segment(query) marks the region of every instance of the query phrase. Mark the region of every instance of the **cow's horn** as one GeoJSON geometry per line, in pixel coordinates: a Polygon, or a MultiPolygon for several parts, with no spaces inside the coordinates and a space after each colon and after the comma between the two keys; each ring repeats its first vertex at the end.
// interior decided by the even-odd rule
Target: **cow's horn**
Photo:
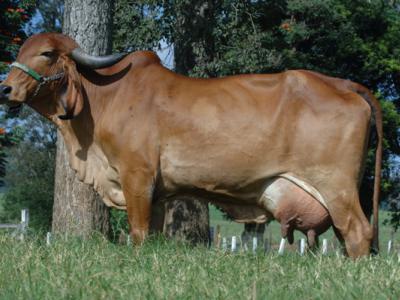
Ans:
{"type": "Polygon", "coordinates": [[[98,69],[108,67],[113,65],[118,62],[122,59],[127,55],[127,53],[123,53],[113,54],[105,56],[96,56],[90,55],[86,53],[81,49],[80,48],[76,48],[71,52],[71,56],[75,62],[76,61],[79,64],[94,69],[98,69]]]}

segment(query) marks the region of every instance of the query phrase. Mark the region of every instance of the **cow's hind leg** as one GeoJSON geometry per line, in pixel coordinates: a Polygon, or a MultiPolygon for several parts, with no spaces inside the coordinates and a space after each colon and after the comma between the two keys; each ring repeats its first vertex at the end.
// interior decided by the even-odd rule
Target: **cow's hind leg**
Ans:
{"type": "Polygon", "coordinates": [[[361,208],[357,190],[353,189],[350,193],[348,190],[342,190],[341,194],[331,200],[328,204],[328,209],[335,227],[340,233],[344,240],[347,254],[352,258],[356,258],[370,253],[370,246],[372,238],[372,229],[361,208]]]}
{"type": "Polygon", "coordinates": [[[283,238],[287,238],[289,244],[293,244],[294,240],[294,229],[293,220],[283,220],[285,221],[281,221],[281,235],[283,238]]]}
{"type": "Polygon", "coordinates": [[[310,249],[315,250],[319,247],[319,241],[317,233],[312,229],[311,229],[307,231],[307,239],[308,245],[310,249]]]}

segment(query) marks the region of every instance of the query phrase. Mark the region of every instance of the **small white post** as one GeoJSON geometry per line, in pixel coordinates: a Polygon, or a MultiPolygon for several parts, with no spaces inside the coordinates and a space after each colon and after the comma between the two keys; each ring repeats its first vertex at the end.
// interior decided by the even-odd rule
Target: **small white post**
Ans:
{"type": "Polygon", "coordinates": [[[131,237],[129,233],[127,236],[127,246],[130,246],[131,244],[131,237]]]}
{"type": "Polygon", "coordinates": [[[48,247],[51,243],[51,232],[47,232],[46,237],[46,245],[48,245],[48,247]]]}
{"type": "Polygon", "coordinates": [[[392,244],[393,244],[392,240],[389,240],[388,243],[387,250],[387,254],[390,254],[392,249],[392,244]]]}
{"type": "Polygon", "coordinates": [[[235,252],[236,250],[236,236],[232,236],[231,251],[231,252],[235,252]]]}
{"type": "Polygon", "coordinates": [[[29,213],[28,209],[22,209],[21,212],[21,222],[20,227],[21,231],[20,238],[22,241],[24,238],[24,234],[25,236],[29,223],[29,213]]]}
{"type": "Polygon", "coordinates": [[[322,249],[322,253],[323,255],[327,255],[328,251],[328,241],[327,239],[323,239],[322,249]]]}
{"type": "Polygon", "coordinates": [[[222,239],[222,250],[225,251],[227,250],[227,240],[224,236],[222,239]]]}
{"type": "Polygon", "coordinates": [[[23,223],[27,225],[28,225],[29,221],[29,213],[28,209],[22,209],[21,212],[21,223],[23,223]]]}
{"type": "Polygon", "coordinates": [[[305,244],[305,239],[301,238],[303,239],[300,239],[299,248],[300,255],[303,256],[305,253],[305,247],[306,249],[305,244]]]}
{"type": "Polygon", "coordinates": [[[280,242],[280,244],[278,252],[279,255],[282,255],[284,252],[285,247],[286,239],[282,238],[280,242]]]}
{"type": "Polygon", "coordinates": [[[253,241],[252,245],[252,249],[254,253],[256,252],[257,248],[258,244],[257,246],[258,242],[257,237],[253,237],[252,243],[253,241]]]}

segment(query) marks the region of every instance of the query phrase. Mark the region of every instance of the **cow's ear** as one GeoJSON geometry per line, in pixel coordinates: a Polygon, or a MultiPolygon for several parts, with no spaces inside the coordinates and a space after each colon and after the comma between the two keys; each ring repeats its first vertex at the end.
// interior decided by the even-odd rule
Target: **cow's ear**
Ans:
{"type": "Polygon", "coordinates": [[[59,118],[63,120],[67,120],[72,119],[78,115],[82,111],[84,103],[83,98],[82,85],[79,74],[76,68],[75,62],[68,57],[64,57],[64,71],[66,79],[62,87],[60,95],[60,100],[63,107],[65,111],[65,115],[60,115],[59,118]]]}

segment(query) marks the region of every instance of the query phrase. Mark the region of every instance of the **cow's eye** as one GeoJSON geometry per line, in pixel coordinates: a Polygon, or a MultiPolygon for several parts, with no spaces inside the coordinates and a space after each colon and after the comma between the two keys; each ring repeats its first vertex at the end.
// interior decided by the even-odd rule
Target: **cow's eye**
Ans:
{"type": "Polygon", "coordinates": [[[44,56],[50,58],[52,58],[54,56],[54,52],[50,51],[46,51],[44,52],[43,52],[39,55],[44,56]]]}

